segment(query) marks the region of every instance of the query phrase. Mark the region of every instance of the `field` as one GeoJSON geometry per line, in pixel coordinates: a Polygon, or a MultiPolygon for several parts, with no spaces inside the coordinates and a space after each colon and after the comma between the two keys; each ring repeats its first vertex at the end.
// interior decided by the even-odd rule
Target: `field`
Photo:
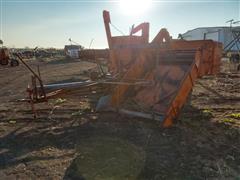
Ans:
{"type": "MultiPolygon", "coordinates": [[[[26,88],[30,80],[30,74],[23,65],[16,67],[0,67],[0,175],[1,179],[100,179],[104,180],[111,179],[200,179],[240,179],[240,73],[229,71],[229,63],[223,63],[221,73],[217,76],[211,76],[200,79],[194,87],[191,100],[184,108],[177,122],[172,128],[162,129],[157,122],[142,119],[123,116],[116,113],[95,113],[87,98],[80,98],[77,94],[59,99],[52,100],[48,103],[37,105],[38,113],[38,118],[34,120],[31,111],[30,104],[15,101],[27,97],[26,88]]],[[[42,77],[45,83],[72,81],[86,79],[86,72],[95,66],[95,64],[78,60],[69,60],[62,58],[52,60],[47,59],[37,60],[29,60],[28,63],[33,67],[40,66],[42,77]]]]}

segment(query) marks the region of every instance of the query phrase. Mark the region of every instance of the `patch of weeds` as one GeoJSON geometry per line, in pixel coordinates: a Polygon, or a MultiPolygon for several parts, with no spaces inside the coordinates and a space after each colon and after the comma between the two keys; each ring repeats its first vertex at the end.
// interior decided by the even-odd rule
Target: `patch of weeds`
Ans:
{"type": "Polygon", "coordinates": [[[83,111],[82,110],[78,110],[80,111],[74,112],[70,115],[73,117],[78,117],[82,115],[83,113],[83,111]]]}
{"type": "Polygon", "coordinates": [[[81,109],[75,112],[71,113],[71,116],[74,117],[79,117],[83,115],[89,113],[87,112],[91,112],[91,108],[90,107],[86,107],[83,109],[81,109]]]}
{"type": "Polygon", "coordinates": [[[59,98],[55,100],[54,105],[58,105],[63,103],[67,101],[68,100],[61,98],[59,98]]]}
{"type": "Polygon", "coordinates": [[[86,113],[89,112],[91,112],[93,110],[89,107],[87,107],[82,110],[82,111],[86,113]]]}
{"type": "Polygon", "coordinates": [[[16,124],[16,120],[10,120],[9,123],[12,124],[16,124]]]}
{"type": "Polygon", "coordinates": [[[220,122],[228,124],[230,123],[230,124],[235,122],[235,120],[230,118],[225,118],[220,121],[220,122]]]}
{"type": "Polygon", "coordinates": [[[209,117],[207,118],[213,117],[213,113],[210,109],[206,109],[202,111],[202,115],[205,117],[209,117]]]}
{"type": "Polygon", "coordinates": [[[229,115],[230,118],[239,119],[240,119],[240,113],[233,113],[229,115]]]}

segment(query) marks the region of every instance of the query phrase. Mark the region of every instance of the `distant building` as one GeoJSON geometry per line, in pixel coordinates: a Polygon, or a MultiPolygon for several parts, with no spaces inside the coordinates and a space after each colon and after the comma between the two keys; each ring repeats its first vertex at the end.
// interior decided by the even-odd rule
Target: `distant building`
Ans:
{"type": "Polygon", "coordinates": [[[66,55],[72,58],[79,58],[79,52],[82,48],[83,50],[83,47],[79,45],[65,45],[64,50],[66,55]]]}
{"type": "Polygon", "coordinates": [[[235,41],[237,42],[232,46],[231,50],[234,51],[238,51],[239,48],[240,50],[240,26],[236,26],[238,27],[203,27],[190,30],[185,33],[180,35],[181,37],[182,38],[186,40],[200,40],[209,39],[220,42],[223,44],[223,48],[229,49],[230,45],[229,47],[227,47],[230,42],[239,35],[239,42],[235,41]],[[237,31],[237,35],[236,33],[237,31]]]}

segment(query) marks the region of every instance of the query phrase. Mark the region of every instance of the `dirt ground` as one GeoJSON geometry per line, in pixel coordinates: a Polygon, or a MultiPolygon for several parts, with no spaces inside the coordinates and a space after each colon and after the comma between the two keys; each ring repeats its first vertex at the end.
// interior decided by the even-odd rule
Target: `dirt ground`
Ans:
{"type": "MultiPolygon", "coordinates": [[[[39,115],[37,119],[33,119],[29,105],[24,103],[16,102],[16,100],[26,97],[26,88],[30,80],[30,74],[23,65],[16,67],[0,67],[0,179],[94,179],[98,180],[151,179],[240,179],[240,73],[234,72],[229,72],[229,64],[223,63],[221,73],[217,76],[205,77],[197,82],[193,90],[191,101],[184,108],[177,122],[173,127],[166,129],[160,128],[158,123],[143,119],[126,117],[115,113],[95,113],[89,105],[88,100],[76,96],[68,96],[61,99],[52,100],[47,104],[37,105],[39,115]]],[[[47,83],[79,80],[86,78],[84,74],[88,70],[96,66],[92,63],[74,60],[70,61],[60,58],[56,60],[27,61],[33,67],[40,66],[43,80],[47,83]]]]}

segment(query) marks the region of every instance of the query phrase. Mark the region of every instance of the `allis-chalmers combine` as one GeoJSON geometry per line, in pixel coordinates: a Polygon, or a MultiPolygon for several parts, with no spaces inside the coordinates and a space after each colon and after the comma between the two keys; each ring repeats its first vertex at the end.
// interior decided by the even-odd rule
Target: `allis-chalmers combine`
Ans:
{"type": "Polygon", "coordinates": [[[103,95],[99,100],[97,106],[97,110],[114,110],[120,113],[160,121],[164,127],[171,126],[173,122],[178,116],[190,93],[197,78],[207,75],[212,75],[219,72],[222,47],[220,43],[209,40],[188,41],[173,39],[171,37],[166,29],[162,29],[150,43],[149,40],[149,23],[144,23],[132,28],[129,36],[117,36],[113,37],[111,34],[110,25],[111,22],[109,12],[104,11],[103,15],[109,48],[108,73],[102,73],[102,76],[95,76],[94,80],[57,84],[43,85],[40,77],[35,73],[33,77],[33,84],[31,88],[28,88],[29,96],[27,101],[34,105],[34,103],[44,102],[51,98],[55,98],[76,90],[83,95],[91,95],[91,92],[99,92],[103,95]],[[141,30],[142,35],[138,36],[134,35],[141,30]],[[36,86],[38,81],[41,86],[36,86]]]}

